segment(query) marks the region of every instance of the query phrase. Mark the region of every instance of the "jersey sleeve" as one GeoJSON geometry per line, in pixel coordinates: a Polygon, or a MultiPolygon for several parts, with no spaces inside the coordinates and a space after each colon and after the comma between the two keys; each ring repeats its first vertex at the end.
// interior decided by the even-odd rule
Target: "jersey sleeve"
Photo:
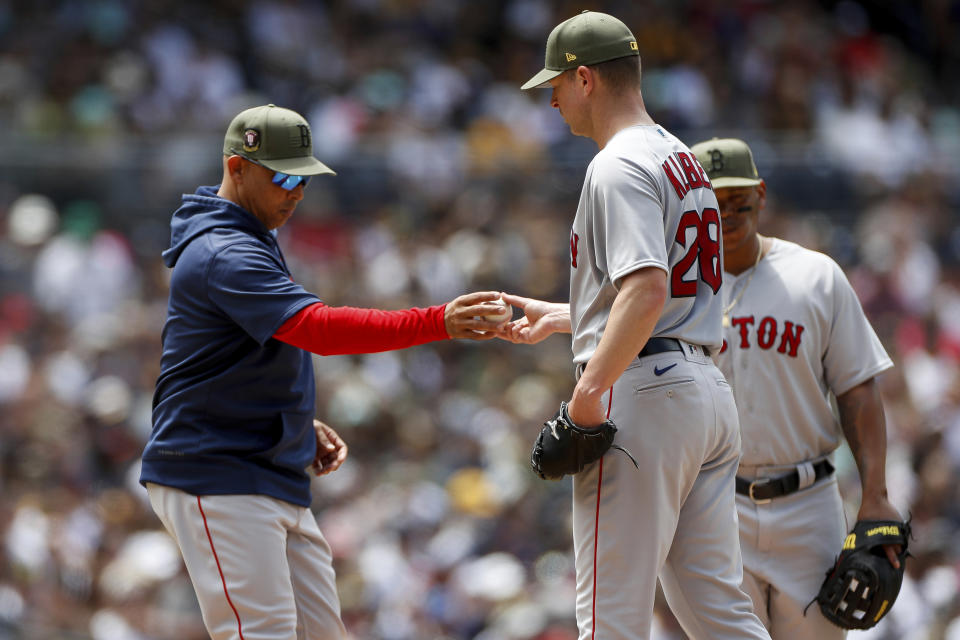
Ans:
{"type": "Polygon", "coordinates": [[[830,259],[832,277],[828,285],[832,301],[833,316],[826,350],[823,356],[824,377],[831,391],[838,396],[890,368],[893,364],[865,315],[855,292],[840,267],[830,259]]]}
{"type": "Polygon", "coordinates": [[[594,182],[592,189],[597,202],[596,217],[592,222],[592,231],[595,235],[599,267],[604,270],[611,281],[618,287],[620,279],[638,269],[651,266],[668,271],[668,258],[664,241],[663,223],[663,209],[659,184],[645,166],[619,156],[598,157],[598,162],[592,173],[594,182]]]}
{"type": "Polygon", "coordinates": [[[274,337],[279,340],[308,351],[322,355],[336,355],[370,353],[401,349],[429,342],[448,339],[444,321],[445,305],[392,311],[349,307],[329,307],[321,303],[315,303],[297,312],[280,327],[274,337]]]}
{"type": "Polygon", "coordinates": [[[321,300],[293,281],[274,255],[252,243],[237,243],[220,250],[211,260],[207,277],[207,290],[210,300],[256,341],[262,345],[274,335],[278,327],[301,309],[321,300]]]}

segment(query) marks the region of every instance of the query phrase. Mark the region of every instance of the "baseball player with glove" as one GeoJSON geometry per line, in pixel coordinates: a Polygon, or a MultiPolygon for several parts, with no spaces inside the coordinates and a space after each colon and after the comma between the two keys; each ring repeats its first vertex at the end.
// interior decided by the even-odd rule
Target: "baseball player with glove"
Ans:
{"type": "Polygon", "coordinates": [[[482,319],[500,295],[495,292],[468,293],[444,305],[395,311],[327,306],[293,280],[276,238],[276,230],[291,217],[311,176],[334,173],[312,155],[311,129],[304,118],[294,111],[268,105],[242,111],[231,121],[224,140],[222,184],[185,195],[171,222],[171,246],[162,256],[172,272],[160,372],[153,400],[153,430],[142,457],[141,482],[147,486],[152,506],[180,548],[208,631],[213,640],[295,639],[330,640],[345,638],[330,550],[309,507],[311,503],[309,467],[321,474],[336,470],[346,457],[347,447],[331,428],[314,419],[316,394],[312,355],[371,353],[453,338],[489,339],[502,323],[482,319]]]}
{"type": "Polygon", "coordinates": [[[555,27],[547,40],[545,68],[523,86],[552,88],[550,105],[558,109],[573,133],[594,139],[600,149],[588,167],[570,237],[570,304],[563,304],[507,295],[503,299],[525,313],[502,332],[512,342],[535,343],[556,332],[571,332],[577,381],[571,399],[540,433],[531,459],[536,472],[545,478],[573,474],[573,532],[577,581],[576,613],[581,640],[634,640],[650,637],[658,575],[671,608],[691,638],[769,638],[740,585],[742,577],[734,499],[734,482],[739,452],[739,430],[732,392],[709,354],[721,345],[721,257],[719,212],[708,180],[688,148],[647,115],[641,93],[638,43],[626,25],[611,15],[586,11],[555,27]],[[608,448],[615,442],[633,456],[608,448]]]}
{"type": "Polygon", "coordinates": [[[909,529],[888,499],[885,478],[886,438],[884,413],[875,377],[892,366],[840,267],[827,256],[786,241],[758,234],[758,217],[766,202],[766,184],[759,176],[749,146],[738,139],[712,139],[691,147],[710,178],[720,206],[725,271],[723,301],[724,344],[716,359],[733,388],[739,412],[743,450],[736,481],[738,514],[745,571],[744,587],[754,600],[756,612],[776,640],[824,640],[843,637],[845,628],[869,628],[889,610],[901,582],[909,529]],[[847,527],[831,455],[845,434],[860,473],[862,498],[856,526],[844,545],[847,527]],[[814,599],[820,606],[805,609],[814,599]]]}

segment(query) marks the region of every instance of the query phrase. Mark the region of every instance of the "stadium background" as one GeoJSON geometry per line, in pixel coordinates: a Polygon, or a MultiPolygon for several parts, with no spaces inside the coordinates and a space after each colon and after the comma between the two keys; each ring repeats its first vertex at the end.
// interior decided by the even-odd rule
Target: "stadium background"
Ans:
{"type": "MultiPolygon", "coordinates": [[[[436,303],[479,288],[566,300],[568,228],[593,143],[570,135],[543,92],[520,93],[518,86],[542,65],[544,37],[555,23],[586,8],[614,13],[634,29],[644,61],[644,94],[653,117],[690,144],[715,134],[744,137],[772,193],[762,230],[827,252],[843,265],[895,363],[882,380],[890,431],[888,478],[894,504],[912,514],[916,538],[901,599],[880,627],[852,638],[960,639],[960,495],[960,237],[955,210],[960,202],[960,1],[737,1],[357,0],[337,2],[51,0],[5,0],[0,9],[0,640],[190,640],[204,637],[192,592],[175,551],[135,483],[158,365],[167,276],[159,258],[180,193],[218,181],[221,135],[231,116],[246,106],[271,102],[303,112],[314,126],[315,150],[340,175],[316,180],[280,237],[298,280],[329,303],[390,308],[436,303]]],[[[540,483],[527,468],[528,446],[540,422],[572,388],[568,341],[557,336],[535,347],[444,343],[391,354],[316,359],[320,415],[345,436],[352,456],[339,472],[317,483],[315,508],[335,553],[345,620],[358,639],[571,640],[574,636],[568,482],[540,483]]],[[[850,454],[840,453],[840,474],[851,515],[859,491],[850,454]]],[[[684,637],[660,605],[656,639],[684,637]]]]}

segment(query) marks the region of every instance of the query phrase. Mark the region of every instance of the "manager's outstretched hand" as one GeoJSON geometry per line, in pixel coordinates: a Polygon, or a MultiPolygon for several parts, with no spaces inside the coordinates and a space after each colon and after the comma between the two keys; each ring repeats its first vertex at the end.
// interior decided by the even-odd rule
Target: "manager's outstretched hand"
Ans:
{"type": "Polygon", "coordinates": [[[447,333],[452,338],[457,338],[479,340],[488,340],[498,336],[506,323],[511,318],[507,317],[496,321],[483,319],[483,315],[498,314],[502,309],[499,292],[485,291],[471,293],[462,295],[447,303],[444,313],[444,320],[447,333]]]}
{"type": "Polygon", "coordinates": [[[571,327],[569,303],[554,303],[503,293],[501,297],[504,302],[522,310],[525,315],[517,320],[508,323],[497,335],[504,340],[520,344],[535,344],[556,332],[571,333],[571,327]]]}

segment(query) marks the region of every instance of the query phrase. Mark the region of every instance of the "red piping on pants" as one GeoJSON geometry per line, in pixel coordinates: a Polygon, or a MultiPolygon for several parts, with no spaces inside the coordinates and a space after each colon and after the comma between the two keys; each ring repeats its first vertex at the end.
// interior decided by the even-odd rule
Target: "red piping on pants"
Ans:
{"type": "Polygon", "coordinates": [[[197,502],[204,525],[205,530],[210,546],[221,580],[226,599],[230,607],[233,611],[237,621],[239,638],[243,640],[242,625],[239,615],[228,593],[227,587],[218,556],[215,550],[210,531],[208,526],[206,517],[201,504],[200,496],[197,496],[197,502]]]}
{"type": "MultiPolygon", "coordinates": [[[[595,638],[596,624],[596,605],[597,559],[599,524],[600,501],[603,473],[603,458],[601,457],[599,461],[597,491],[597,497],[595,515],[594,554],[593,563],[593,587],[591,624],[592,622],[591,638],[595,638]]],[[[611,386],[609,393],[609,398],[606,416],[609,419],[612,407],[612,394],[613,390],[611,386]]]]}

